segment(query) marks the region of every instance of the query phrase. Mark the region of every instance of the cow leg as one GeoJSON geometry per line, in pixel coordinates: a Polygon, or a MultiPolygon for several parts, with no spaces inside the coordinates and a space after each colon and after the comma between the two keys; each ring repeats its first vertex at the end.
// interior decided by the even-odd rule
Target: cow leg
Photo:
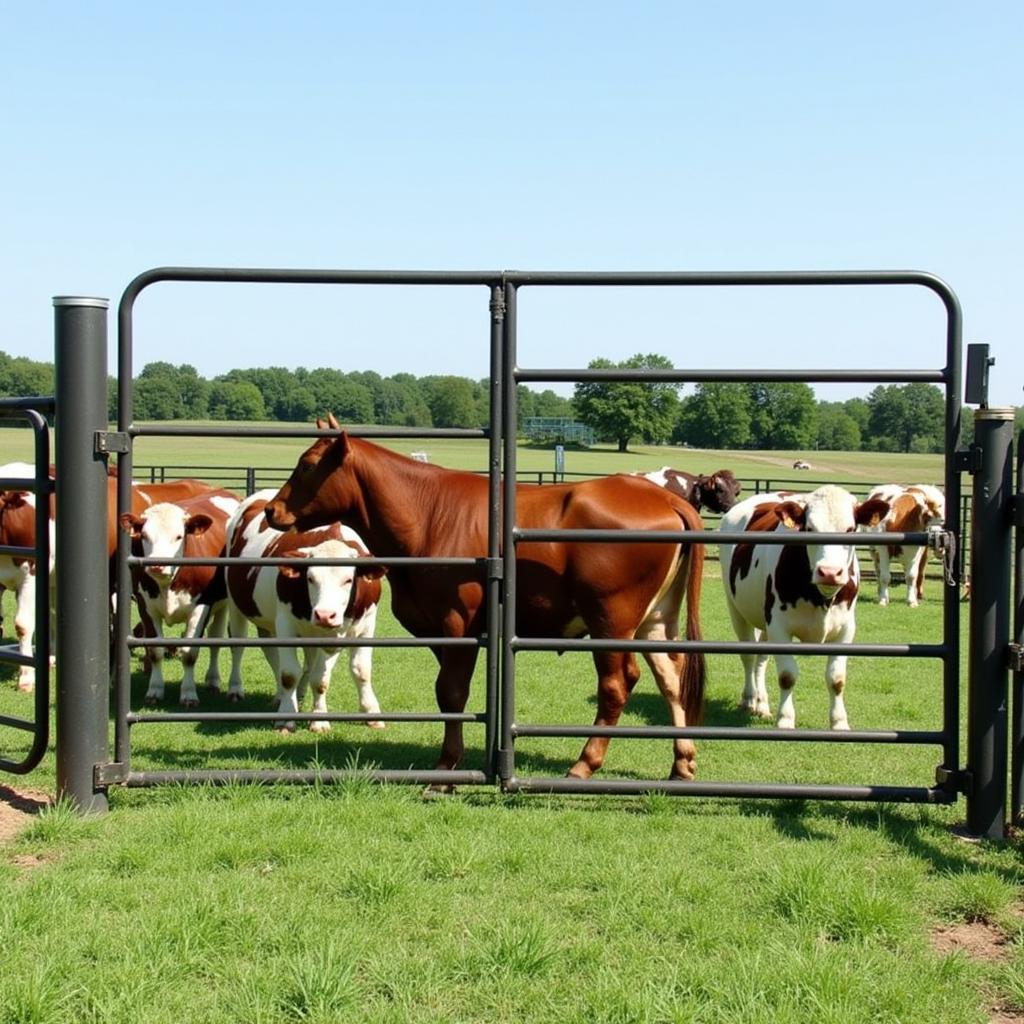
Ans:
{"type": "MultiPolygon", "coordinates": [[[[298,699],[298,688],[302,673],[299,662],[298,652],[296,648],[276,648],[278,665],[277,686],[278,697],[277,710],[285,714],[297,714],[299,710],[298,699]]],[[[284,719],[275,723],[275,728],[282,733],[293,733],[296,729],[296,721],[284,719]]]]}
{"type": "MultiPolygon", "coordinates": [[[[162,667],[163,666],[164,650],[163,646],[148,647],[150,666],[148,688],[143,701],[148,705],[155,705],[163,700],[165,686],[162,667]]],[[[151,622],[154,639],[163,639],[163,625],[161,619],[157,616],[151,618],[151,622]]]]}
{"type": "MultiPolygon", "coordinates": [[[[379,713],[381,709],[372,686],[372,648],[366,647],[352,648],[349,665],[350,672],[356,688],[358,703],[361,711],[365,713],[379,713]]],[[[384,729],[386,724],[382,721],[370,720],[366,723],[369,728],[384,729]]]]}
{"type": "Polygon", "coordinates": [[[181,706],[187,708],[199,707],[199,700],[195,682],[195,666],[198,656],[198,649],[188,645],[187,641],[198,636],[202,636],[211,611],[210,606],[205,604],[196,604],[189,618],[184,638],[185,644],[180,650],[183,670],[179,701],[181,706]]]}
{"type": "Polygon", "coordinates": [[[922,593],[924,570],[924,565],[927,553],[927,548],[908,549],[905,555],[905,570],[907,590],[907,603],[909,607],[918,607],[922,593]]]}
{"type": "MultiPolygon", "coordinates": [[[[334,648],[329,650],[310,650],[312,665],[307,667],[307,675],[313,690],[313,713],[326,714],[328,710],[326,698],[330,684],[331,674],[341,652],[341,648],[334,648]]],[[[330,731],[331,723],[327,721],[310,721],[310,731],[319,733],[330,731]]]]}
{"type": "MultiPolygon", "coordinates": [[[[24,563],[20,566],[21,578],[16,589],[15,633],[18,643],[19,653],[27,657],[33,657],[32,641],[35,629],[35,609],[36,579],[28,564],[24,563]]],[[[19,666],[18,691],[31,692],[35,685],[35,671],[32,664],[19,666]]]]}
{"type": "MultiPolygon", "coordinates": [[[[777,720],[776,724],[778,728],[787,729],[795,728],[796,721],[795,704],[793,698],[793,692],[799,677],[798,661],[790,654],[776,654],[776,660],[780,697],[777,720]]],[[[774,631],[769,628],[765,633],[766,640],[773,643],[788,643],[792,639],[787,633],[774,631]]]]}
{"type": "MultiPolygon", "coordinates": [[[[231,647],[231,667],[228,685],[228,700],[232,702],[240,702],[244,696],[244,684],[241,669],[245,649],[241,647],[231,647]]],[[[228,612],[228,633],[231,638],[244,638],[248,632],[248,619],[231,603],[228,612]]]]}
{"type": "Polygon", "coordinates": [[[877,547],[873,549],[877,554],[878,600],[879,606],[887,606],[889,602],[889,589],[891,578],[891,562],[889,551],[884,547],[877,547]]]}
{"type": "MultiPolygon", "coordinates": [[[[828,658],[826,665],[826,682],[830,698],[830,727],[835,730],[850,730],[844,700],[847,666],[847,658],[844,654],[828,658]]],[[[853,643],[856,629],[854,617],[850,615],[836,639],[840,643],[853,643]]]]}
{"type": "MultiPolygon", "coordinates": [[[[770,705],[765,680],[768,656],[757,654],[740,654],[744,674],[744,685],[739,706],[750,714],[763,718],[771,718],[770,705]]],[[[737,640],[741,642],[754,642],[760,639],[761,631],[752,626],[733,605],[732,601],[727,601],[728,609],[737,640]]]]}
{"type": "MultiPolygon", "coordinates": [[[[600,726],[613,726],[617,724],[627,700],[639,677],[639,668],[632,653],[595,651],[593,657],[598,676],[597,704],[598,710],[593,724],[600,726]]],[[[583,779],[589,778],[603,765],[610,739],[606,736],[592,736],[586,742],[577,761],[569,770],[568,775],[583,779]]]]}
{"type": "MultiPolygon", "coordinates": [[[[205,684],[213,694],[219,694],[221,690],[220,657],[222,648],[218,646],[209,648],[209,662],[207,672],[204,680],[205,684]]],[[[213,611],[207,635],[211,637],[224,637],[227,611],[226,603],[220,602],[213,611]]]]}

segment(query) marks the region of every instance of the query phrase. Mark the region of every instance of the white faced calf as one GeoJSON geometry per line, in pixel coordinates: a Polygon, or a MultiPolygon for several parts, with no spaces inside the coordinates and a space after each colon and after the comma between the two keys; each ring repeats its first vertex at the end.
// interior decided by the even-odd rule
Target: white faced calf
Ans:
{"type": "MultiPolygon", "coordinates": [[[[121,527],[131,534],[135,556],[160,559],[220,557],[224,555],[227,520],[240,503],[229,491],[213,491],[203,495],[178,501],[154,504],[139,514],[123,513],[120,520],[121,527]]],[[[152,564],[132,572],[135,594],[151,623],[156,637],[163,638],[165,625],[186,624],[185,639],[201,636],[209,623],[210,636],[223,636],[227,608],[222,567],[199,564],[178,565],[152,564]]],[[[198,651],[187,645],[180,648],[183,669],[180,702],[184,707],[197,707],[199,702],[193,673],[198,651]]],[[[147,704],[154,704],[164,697],[163,647],[152,647],[149,684],[145,698],[147,704]]],[[[205,681],[214,693],[220,690],[219,648],[211,646],[210,663],[205,681]]]]}
{"type": "MultiPolygon", "coordinates": [[[[354,530],[336,523],[313,531],[283,533],[268,526],[263,511],[267,501],[277,493],[267,489],[248,498],[229,524],[229,552],[236,557],[287,557],[292,561],[282,566],[229,566],[227,577],[231,636],[245,636],[247,620],[253,622],[260,636],[283,638],[357,638],[374,636],[383,569],[309,565],[309,559],[342,559],[366,557],[369,553],[354,530]]],[[[303,646],[305,668],[300,672],[297,647],[267,647],[263,649],[276,677],[278,710],[297,714],[308,687],[314,689],[313,713],[327,713],[326,697],[335,663],[345,648],[303,646]]],[[[362,712],[369,714],[381,712],[372,685],[372,648],[355,646],[349,648],[349,666],[362,712]]],[[[241,692],[241,649],[233,648],[231,686],[241,692]]],[[[329,730],[330,722],[313,720],[309,728],[316,733],[329,730]]],[[[284,720],[280,728],[292,732],[295,722],[284,720]]],[[[367,725],[383,729],[383,723],[369,719],[367,725]]]]}
{"type": "MultiPolygon", "coordinates": [[[[860,574],[852,536],[849,544],[786,545],[746,543],[720,545],[722,572],[728,610],[739,641],[767,640],[772,643],[787,643],[795,638],[805,642],[852,642],[855,634],[855,610],[860,574]]],[[[875,524],[889,510],[886,501],[877,498],[860,503],[846,491],[831,484],[805,495],[756,495],[736,505],[721,519],[721,532],[800,531],[815,533],[853,533],[858,525],[875,524]]],[[[760,716],[771,717],[764,677],[769,655],[742,654],[745,675],[742,707],[760,716]]],[[[849,729],[843,696],[846,680],[846,655],[832,655],[827,658],[826,681],[831,698],[830,721],[832,729],[849,729]]],[[[795,727],[793,692],[799,674],[797,660],[789,653],[777,655],[780,701],[777,724],[781,728],[795,727]]]]}

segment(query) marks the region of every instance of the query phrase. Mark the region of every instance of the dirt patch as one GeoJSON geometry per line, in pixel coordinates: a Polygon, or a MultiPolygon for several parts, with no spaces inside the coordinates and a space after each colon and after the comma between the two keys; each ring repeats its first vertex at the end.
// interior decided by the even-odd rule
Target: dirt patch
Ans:
{"type": "Polygon", "coordinates": [[[9,841],[28,825],[33,815],[52,802],[51,796],[43,792],[24,789],[15,789],[6,785],[0,785],[0,845],[9,841]]]}
{"type": "Polygon", "coordinates": [[[1001,962],[1008,957],[1007,937],[999,928],[985,921],[974,921],[941,926],[933,930],[931,937],[932,946],[938,953],[947,954],[960,951],[975,959],[991,962],[1001,962]]]}

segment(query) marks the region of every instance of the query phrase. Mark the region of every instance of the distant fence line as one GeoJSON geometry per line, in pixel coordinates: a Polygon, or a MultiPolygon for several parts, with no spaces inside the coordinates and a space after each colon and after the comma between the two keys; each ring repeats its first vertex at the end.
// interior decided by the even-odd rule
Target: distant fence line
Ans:
{"type": "MultiPolygon", "coordinates": [[[[235,466],[195,466],[147,464],[135,463],[132,474],[137,481],[155,483],[186,477],[197,476],[213,484],[250,495],[260,489],[282,486],[295,465],[279,467],[235,466]]],[[[742,494],[748,495],[776,491],[809,491],[827,483],[838,484],[856,496],[866,496],[879,482],[828,480],[801,475],[797,477],[737,477],[742,486],[742,494]]],[[[969,477],[965,484],[959,511],[962,545],[957,555],[963,579],[968,580],[967,562],[970,537],[971,484],[969,477]]],[[[574,480],[590,479],[600,474],[543,470],[516,470],[516,480],[523,483],[549,484],[574,480]]],[[[867,575],[873,575],[873,564],[868,554],[862,553],[862,567],[867,575]]],[[[703,517],[716,522],[720,515],[702,510],[703,517]]],[[[934,574],[940,574],[939,563],[930,559],[926,565],[935,565],[934,574]]],[[[899,564],[892,567],[898,579],[899,564]]],[[[487,469],[473,471],[486,476],[487,469]]],[[[905,483],[921,483],[927,481],[913,480],[905,483]]]]}

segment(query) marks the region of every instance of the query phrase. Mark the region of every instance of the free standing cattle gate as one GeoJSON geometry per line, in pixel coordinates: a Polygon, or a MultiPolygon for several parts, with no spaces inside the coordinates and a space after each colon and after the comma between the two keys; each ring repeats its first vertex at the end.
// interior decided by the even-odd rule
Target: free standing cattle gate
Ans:
{"type": "MultiPolygon", "coordinates": [[[[28,417],[39,431],[40,413],[55,412],[57,507],[78,509],[76,516],[57,516],[56,559],[62,584],[56,591],[56,743],[58,790],[87,814],[105,811],[109,786],[192,781],[330,781],[349,774],[344,770],[137,770],[132,766],[131,729],[186,722],[276,721],[277,712],[134,712],[130,707],[131,651],[157,642],[132,637],[129,600],[119,601],[109,644],[106,490],[110,456],[117,457],[117,512],[130,511],[134,442],[145,436],[288,437],[304,439],[334,432],[289,427],[257,428],[135,423],[132,404],[134,303],[143,290],[163,282],[472,287],[485,292],[490,368],[490,420],[486,430],[353,430],[361,436],[478,437],[487,439],[490,506],[487,556],[435,562],[477,563],[486,582],[487,620],[483,637],[373,638],[370,647],[472,644],[484,648],[486,691],[483,713],[328,713],[328,721],[464,721],[484,731],[484,770],[380,770],[372,773],[378,780],[422,784],[498,785],[507,792],[610,793],[951,803],[965,795],[968,831],[995,838],[1005,831],[1008,780],[1013,818],[1019,815],[1022,741],[1021,678],[1022,609],[1020,465],[1013,490],[1013,409],[987,409],[987,346],[969,346],[966,400],[977,404],[974,444],[959,448],[963,384],[960,305],[943,280],[923,272],[579,273],[272,270],[212,268],[157,268],[134,278],[121,297],[117,318],[118,429],[107,424],[107,299],[76,297],[55,298],[55,399],[25,399],[0,407],[0,415],[28,417]],[[760,381],[938,385],[945,403],[944,485],[948,510],[962,507],[961,474],[973,475],[966,760],[960,751],[960,518],[953,514],[942,532],[858,535],[858,544],[913,543],[937,548],[945,564],[941,643],[800,644],[798,654],[914,658],[938,665],[942,683],[941,728],[933,730],[783,730],[778,728],[560,725],[521,721],[517,712],[516,659],[520,651],[622,650],[621,640],[520,637],[515,623],[516,548],[521,542],[567,539],[590,542],[682,540],[683,533],[524,530],[516,525],[516,385],[599,380],[686,383],[760,381]],[[889,286],[928,289],[945,307],[945,335],[933,369],[580,369],[521,367],[517,358],[517,298],[522,288],[621,288],[889,286]],[[924,744],[941,750],[933,783],[920,786],[555,778],[517,775],[515,748],[519,737],[596,735],[778,742],[924,744]],[[1014,640],[1010,639],[1010,572],[1016,554],[1014,640]],[[108,742],[110,668],[114,687],[114,749],[108,742]],[[1012,766],[1008,748],[1008,690],[1013,671],[1012,766]]],[[[636,641],[628,645],[634,651],[702,651],[706,653],[779,653],[798,645],[691,640],[636,641]]],[[[45,591],[41,586],[37,640],[38,680],[35,723],[5,718],[0,723],[35,730],[34,759],[47,743],[45,591]]],[[[131,555],[129,538],[119,530],[116,576],[119,594],[130,594],[130,573],[147,562],[131,555]]],[[[704,531],[684,535],[690,542],[766,541],[765,534],[704,531]]],[[[36,451],[37,477],[19,485],[45,494],[47,453],[40,440],[36,451]]],[[[808,544],[806,533],[771,534],[771,543],[808,544]]],[[[7,771],[28,771],[31,761],[0,764],[7,771]]],[[[266,644],[242,638],[215,642],[223,646],[266,644]]],[[[48,554],[44,529],[36,555],[42,566],[48,554]]],[[[287,640],[289,646],[324,646],[323,640],[287,640]]],[[[818,541],[841,543],[846,535],[816,535],[818,541]]],[[[333,641],[338,647],[368,644],[362,639],[333,641]]],[[[18,660],[10,649],[0,649],[3,660],[18,660]]],[[[302,722],[313,714],[288,715],[302,722]]],[[[402,559],[372,559],[390,565],[402,559]]]]}

